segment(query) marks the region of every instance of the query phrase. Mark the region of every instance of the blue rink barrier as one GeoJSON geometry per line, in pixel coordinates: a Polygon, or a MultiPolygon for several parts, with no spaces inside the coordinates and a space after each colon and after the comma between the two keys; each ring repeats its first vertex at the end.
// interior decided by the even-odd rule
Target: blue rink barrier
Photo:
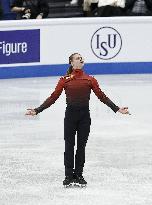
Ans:
{"type": "MultiPolygon", "coordinates": [[[[58,65],[40,65],[26,66],[6,67],[0,67],[0,79],[18,78],[35,77],[59,76],[61,76],[65,75],[67,70],[69,66],[68,64],[62,64],[58,65]]],[[[101,74],[137,74],[148,73],[152,73],[152,62],[128,62],[126,63],[91,63],[85,64],[84,69],[86,73],[94,75],[101,74]]]]}

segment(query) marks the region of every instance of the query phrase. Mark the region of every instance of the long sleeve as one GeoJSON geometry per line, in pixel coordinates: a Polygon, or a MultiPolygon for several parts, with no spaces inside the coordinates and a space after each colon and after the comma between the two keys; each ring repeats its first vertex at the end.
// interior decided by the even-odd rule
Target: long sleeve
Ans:
{"type": "Polygon", "coordinates": [[[48,16],[49,12],[49,6],[46,0],[40,0],[39,3],[40,14],[41,13],[43,13],[43,18],[46,18],[48,16]]]}
{"type": "Polygon", "coordinates": [[[54,92],[50,95],[51,96],[47,98],[39,107],[34,109],[35,110],[37,114],[41,112],[45,109],[46,109],[52,105],[53,104],[54,104],[57,99],[58,99],[62,92],[64,88],[64,78],[60,78],[60,79],[56,87],[54,92]]]}
{"type": "Polygon", "coordinates": [[[151,11],[152,7],[152,0],[145,0],[145,2],[149,10],[150,9],[151,11]]]}
{"type": "Polygon", "coordinates": [[[14,0],[11,4],[11,8],[16,7],[22,7],[23,6],[23,2],[19,0],[14,0]]]}
{"type": "Polygon", "coordinates": [[[95,94],[99,99],[99,100],[105,104],[109,107],[115,112],[117,112],[119,109],[119,107],[114,104],[105,94],[106,93],[102,92],[96,79],[94,78],[93,77],[91,81],[92,83],[92,89],[95,94]]]}
{"type": "Polygon", "coordinates": [[[125,5],[125,9],[127,10],[128,9],[132,9],[133,6],[135,2],[135,0],[126,0],[125,5]]]}

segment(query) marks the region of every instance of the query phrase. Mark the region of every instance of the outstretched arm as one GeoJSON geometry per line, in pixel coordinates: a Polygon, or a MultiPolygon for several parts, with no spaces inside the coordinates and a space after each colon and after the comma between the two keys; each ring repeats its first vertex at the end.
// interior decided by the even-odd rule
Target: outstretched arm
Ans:
{"type": "Polygon", "coordinates": [[[53,104],[54,104],[57,99],[58,99],[62,92],[64,87],[64,79],[62,78],[61,77],[56,87],[54,92],[52,93],[50,97],[49,97],[38,107],[34,109],[30,108],[26,110],[28,110],[26,114],[24,115],[31,115],[33,116],[41,112],[45,109],[46,109],[52,105],[53,104]]]}
{"type": "Polygon", "coordinates": [[[120,112],[122,114],[127,114],[131,115],[128,109],[128,107],[123,107],[119,109],[118,112],[120,112]]]}
{"type": "Polygon", "coordinates": [[[92,89],[95,94],[99,99],[99,100],[105,104],[109,107],[116,113],[117,111],[123,114],[130,114],[128,110],[128,107],[124,107],[120,108],[113,103],[105,94],[106,93],[102,92],[96,79],[94,78],[92,78],[92,89]]]}

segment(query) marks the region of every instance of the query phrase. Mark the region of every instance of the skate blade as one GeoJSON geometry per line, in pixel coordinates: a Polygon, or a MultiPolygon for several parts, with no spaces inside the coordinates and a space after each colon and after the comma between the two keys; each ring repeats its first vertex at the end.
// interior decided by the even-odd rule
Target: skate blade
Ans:
{"type": "Polygon", "coordinates": [[[84,184],[75,183],[74,185],[75,187],[84,188],[88,185],[84,184]]]}
{"type": "Polygon", "coordinates": [[[64,185],[64,188],[69,188],[73,185],[71,184],[67,185],[64,185]]]}
{"type": "Polygon", "coordinates": [[[71,183],[68,185],[64,185],[64,188],[69,188],[73,187],[73,185],[75,184],[71,183]]]}
{"type": "Polygon", "coordinates": [[[86,188],[88,186],[85,184],[80,185],[81,188],[86,188]]]}

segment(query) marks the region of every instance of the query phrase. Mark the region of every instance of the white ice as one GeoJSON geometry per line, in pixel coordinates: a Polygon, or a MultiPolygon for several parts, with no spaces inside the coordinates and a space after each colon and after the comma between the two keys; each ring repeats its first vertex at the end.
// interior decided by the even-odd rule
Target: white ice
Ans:
{"type": "Polygon", "coordinates": [[[25,116],[26,109],[38,107],[54,89],[59,77],[15,79],[0,80],[0,205],[152,205],[152,74],[136,75],[107,75],[95,76],[98,81],[102,89],[110,98],[116,104],[120,106],[128,106],[132,115],[122,115],[118,113],[115,114],[112,110],[98,100],[94,93],[91,94],[90,106],[92,121],[91,130],[86,149],[86,161],[84,169],[84,176],[88,183],[87,188],[71,188],[67,189],[63,188],[62,183],[64,176],[64,169],[63,156],[64,150],[63,127],[64,111],[66,106],[64,91],[56,103],[36,117],[25,116]]]}

